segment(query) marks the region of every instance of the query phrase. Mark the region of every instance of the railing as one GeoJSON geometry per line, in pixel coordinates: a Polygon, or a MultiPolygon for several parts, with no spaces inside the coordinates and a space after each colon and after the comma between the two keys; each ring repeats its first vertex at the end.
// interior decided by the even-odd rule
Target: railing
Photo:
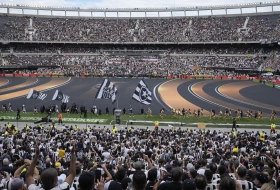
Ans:
{"type": "Polygon", "coordinates": [[[78,7],[62,7],[40,6],[34,5],[34,6],[14,4],[0,4],[0,8],[7,10],[2,12],[6,14],[31,15],[42,15],[49,11],[48,16],[71,16],[84,17],[95,17],[95,13],[102,13],[96,17],[110,17],[113,13],[114,17],[165,17],[167,12],[170,17],[177,16],[197,16],[220,15],[247,14],[249,9],[251,9],[251,13],[275,12],[279,11],[280,0],[273,2],[264,2],[252,3],[238,4],[224,5],[204,6],[182,7],[168,7],[146,8],[100,8],[78,7]],[[149,13],[153,13],[153,16],[150,16],[149,13]],[[127,12],[126,16],[123,15],[127,12]],[[141,16],[138,15],[142,12],[141,16]],[[41,11],[45,12],[42,14],[41,11]],[[204,12],[208,11],[208,13],[204,12]]]}
{"type": "Polygon", "coordinates": [[[0,40],[0,43],[5,44],[92,44],[101,45],[106,44],[123,45],[127,44],[128,45],[134,45],[132,44],[139,45],[166,45],[171,44],[182,45],[187,44],[185,45],[199,44],[203,45],[208,44],[251,44],[259,44],[262,42],[258,41],[230,41],[210,42],[85,42],[65,41],[14,41],[4,40],[0,40]]]}

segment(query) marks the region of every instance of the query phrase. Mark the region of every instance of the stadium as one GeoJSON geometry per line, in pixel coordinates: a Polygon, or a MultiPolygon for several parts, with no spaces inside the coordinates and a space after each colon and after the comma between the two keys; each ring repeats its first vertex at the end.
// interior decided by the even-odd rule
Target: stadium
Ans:
{"type": "MultiPolygon", "coordinates": [[[[119,1],[109,1],[113,8],[52,6],[56,4],[75,4],[76,0],[49,0],[46,6],[40,6],[44,0],[32,2],[40,4],[31,6],[18,4],[19,0],[11,0],[0,4],[0,145],[0,190],[179,190],[276,190],[280,188],[280,150],[279,131],[280,95],[280,1],[221,5],[216,5],[217,1],[213,0],[202,2],[203,6],[136,8],[116,8],[119,1]]],[[[125,3],[139,5],[139,1],[131,0],[125,3]]],[[[105,4],[106,0],[101,0],[97,2],[105,4]]],[[[167,1],[158,4],[165,6],[167,1]]]]}
{"type": "Polygon", "coordinates": [[[278,99],[279,90],[250,80],[262,80],[278,86],[279,62],[279,15],[278,11],[280,3],[258,3],[239,5],[194,7],[146,9],[92,9],[30,6],[1,4],[2,14],[0,18],[1,30],[0,34],[2,62],[1,67],[2,84],[1,97],[1,104],[6,106],[11,103],[16,111],[25,104],[27,111],[33,111],[34,106],[38,108],[61,104],[50,99],[57,89],[70,96],[68,107],[75,103],[79,106],[87,105],[87,110],[91,110],[94,104],[104,113],[107,106],[109,110],[134,108],[134,114],[141,114],[141,107],[146,112],[149,106],[153,113],[158,115],[163,107],[167,114],[171,114],[171,108],[177,109],[205,110],[205,115],[210,115],[210,110],[214,109],[217,114],[221,110],[231,109],[235,113],[240,110],[245,113],[249,110],[255,112],[259,110],[263,113],[264,117],[270,117],[272,110],[279,111],[280,107],[278,99]],[[108,78],[118,89],[117,100],[114,104],[107,100],[96,100],[97,86],[101,84],[104,78],[108,78]],[[152,92],[152,102],[150,106],[132,100],[132,96],[137,84],[142,78],[152,92]],[[30,88],[46,92],[48,98],[41,100],[25,100],[30,88]],[[169,13],[170,17],[160,17],[169,13]],[[100,11],[104,14],[96,16],[100,11]]]}

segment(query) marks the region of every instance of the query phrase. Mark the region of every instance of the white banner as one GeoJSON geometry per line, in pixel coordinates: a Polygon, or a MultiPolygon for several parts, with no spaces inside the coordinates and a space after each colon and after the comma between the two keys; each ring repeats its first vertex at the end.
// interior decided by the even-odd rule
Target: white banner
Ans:
{"type": "MultiPolygon", "coordinates": [[[[63,118],[63,121],[66,122],[71,122],[88,123],[97,123],[95,122],[104,123],[108,120],[106,119],[93,119],[77,118],[63,118]]],[[[19,121],[38,121],[42,119],[41,117],[21,117],[19,121]]],[[[0,118],[3,118],[5,120],[16,120],[16,116],[3,116],[0,118]]],[[[56,118],[52,118],[54,122],[58,122],[58,119],[56,118]]]]}
{"type": "Polygon", "coordinates": [[[143,61],[150,62],[158,62],[158,59],[142,59],[143,61]]]}
{"type": "Polygon", "coordinates": [[[111,59],[107,60],[107,63],[111,63],[109,64],[116,63],[121,63],[122,61],[122,59],[117,58],[115,59],[111,59]]]}

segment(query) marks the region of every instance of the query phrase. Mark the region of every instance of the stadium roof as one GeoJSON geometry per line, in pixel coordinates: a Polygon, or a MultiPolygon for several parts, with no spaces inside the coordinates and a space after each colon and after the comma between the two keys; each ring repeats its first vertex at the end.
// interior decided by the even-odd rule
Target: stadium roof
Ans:
{"type": "Polygon", "coordinates": [[[280,11],[280,1],[275,1],[273,2],[245,3],[243,4],[221,5],[207,6],[185,7],[178,7],[170,8],[166,7],[156,8],[95,8],[73,7],[62,7],[40,6],[36,6],[13,4],[0,4],[1,13],[7,14],[30,15],[39,15],[62,16],[84,16],[83,13],[91,13],[87,16],[91,17],[95,15],[92,14],[97,12],[104,13],[103,16],[107,17],[106,13],[117,13],[115,17],[119,17],[118,13],[129,13],[130,15],[126,17],[131,17],[131,13],[145,13],[143,17],[147,17],[147,13],[153,12],[156,13],[156,17],[160,17],[160,13],[164,13],[168,12],[171,14],[168,16],[174,16],[173,13],[183,13],[179,16],[192,16],[215,15],[225,15],[236,14],[259,13],[269,12],[271,13],[280,11]],[[41,12],[46,12],[47,10],[51,14],[41,14],[41,12]],[[58,15],[54,13],[57,12],[63,12],[58,15]],[[67,13],[76,13],[75,15],[71,15],[67,13]],[[205,11],[208,11],[208,14],[205,14],[205,11]],[[191,12],[193,13],[191,15],[187,14],[191,12]]]}

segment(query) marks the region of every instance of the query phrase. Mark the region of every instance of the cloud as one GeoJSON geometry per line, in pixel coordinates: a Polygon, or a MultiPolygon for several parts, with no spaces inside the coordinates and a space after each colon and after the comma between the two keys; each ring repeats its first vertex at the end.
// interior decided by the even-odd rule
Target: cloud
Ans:
{"type": "Polygon", "coordinates": [[[223,0],[164,0],[166,1],[160,0],[152,0],[154,1],[148,0],[0,0],[0,3],[12,4],[29,5],[45,6],[66,7],[84,7],[107,8],[141,8],[152,7],[150,8],[159,7],[183,7],[207,5],[219,5],[232,4],[234,1],[234,4],[259,2],[259,0],[237,0],[233,1],[223,0]]]}

